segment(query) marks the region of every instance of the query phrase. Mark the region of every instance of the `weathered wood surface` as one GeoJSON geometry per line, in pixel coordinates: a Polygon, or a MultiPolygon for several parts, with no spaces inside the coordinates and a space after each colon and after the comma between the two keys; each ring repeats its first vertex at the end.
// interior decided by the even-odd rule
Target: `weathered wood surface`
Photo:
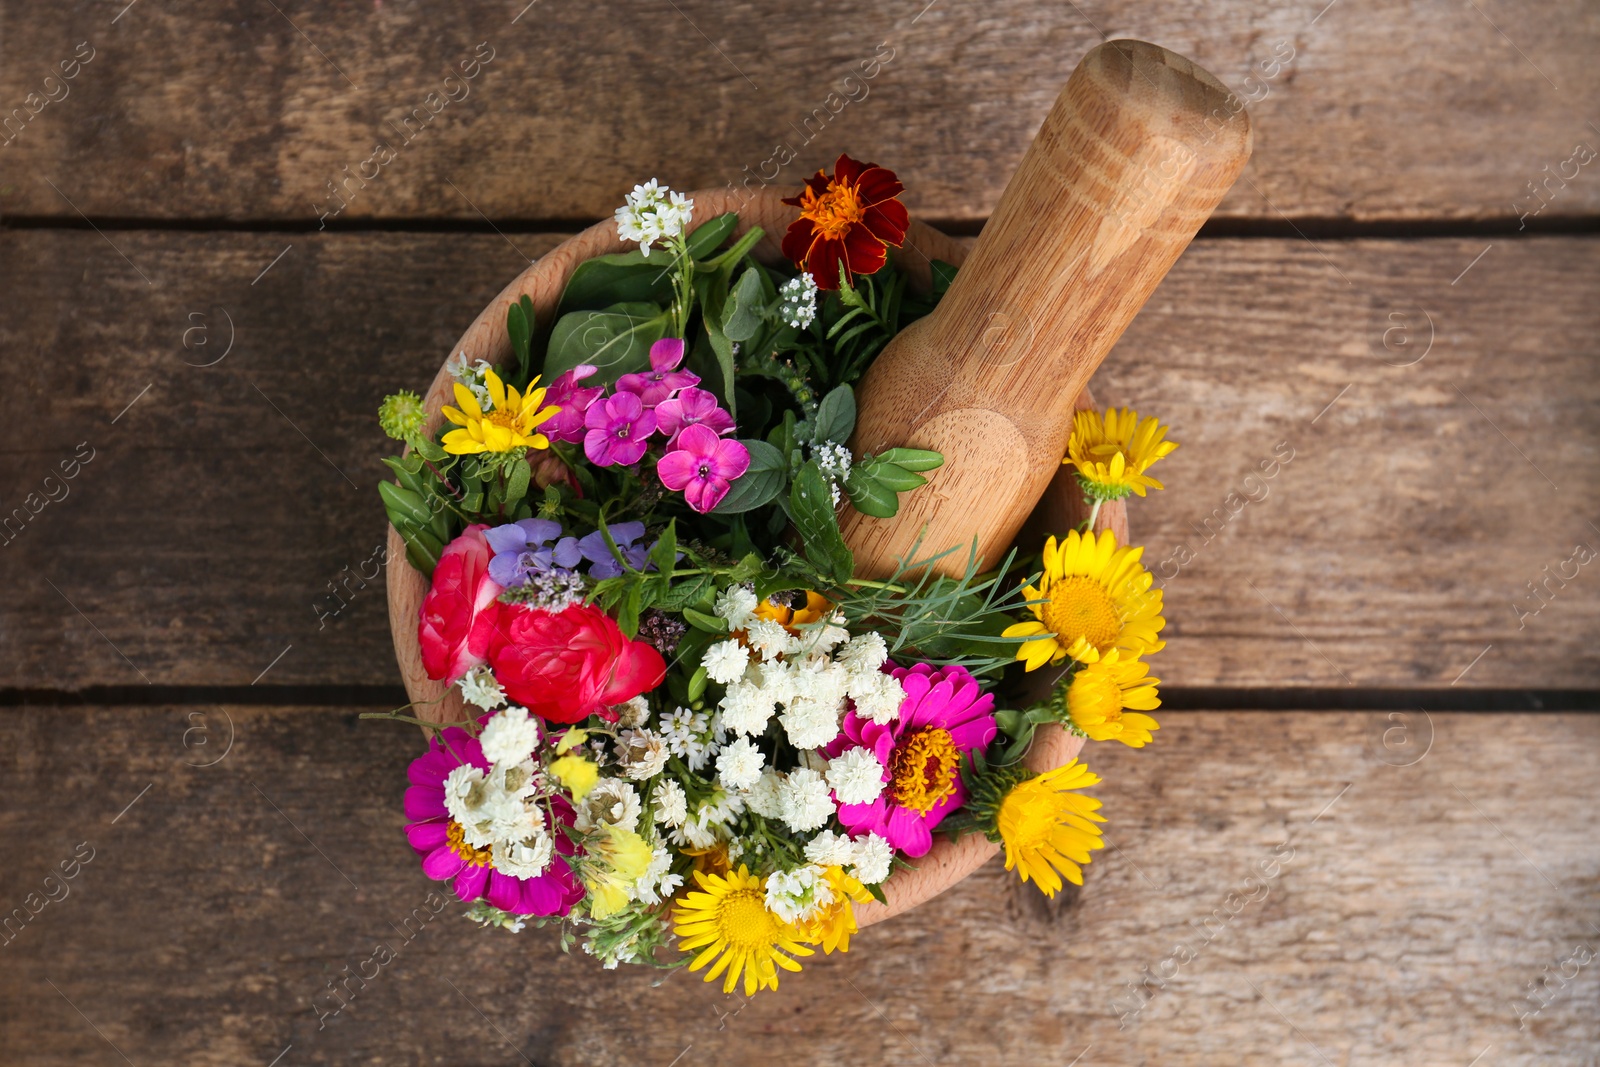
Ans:
{"type": "MultiPolygon", "coordinates": [[[[1600,381],[1594,373],[1600,309],[1593,296],[1600,241],[1588,236],[1514,240],[1201,240],[1182,258],[1093,381],[1099,400],[1163,415],[1183,445],[1156,472],[1172,488],[1131,503],[1132,527],[1167,594],[1169,647],[1155,661],[1168,685],[1594,687],[1600,679],[1600,579],[1574,547],[1600,548],[1590,504],[1600,495],[1600,381]]],[[[386,449],[373,413],[385,391],[424,387],[464,327],[512,275],[558,240],[550,236],[187,234],[68,232],[0,231],[1,384],[11,415],[0,433],[0,515],[33,500],[40,510],[0,551],[10,586],[0,614],[0,687],[74,689],[97,684],[245,685],[262,684],[392,684],[396,679],[380,585],[358,577],[376,575],[385,527],[374,489],[386,449]],[[73,480],[44,482],[83,442],[95,452],[73,480]]]]}
{"type": "Polygon", "coordinates": [[[488,2],[339,5],[228,3],[7,3],[0,12],[0,115],[15,116],[0,155],[0,213],[60,218],[271,219],[453,218],[592,219],[608,215],[626,187],[653,173],[682,189],[768,179],[793,184],[846,148],[899,169],[918,215],[975,221],[986,217],[1070,70],[1103,35],[1142,37],[1195,59],[1250,102],[1258,133],[1256,161],[1222,207],[1223,216],[1260,219],[1510,219],[1543,206],[1541,221],[1595,213],[1600,187],[1587,164],[1570,162],[1576,144],[1600,147],[1591,104],[1600,94],[1600,9],[1578,0],[1527,6],[1502,0],[1269,5],[1198,0],[974,5],[905,0],[876,7],[684,0],[659,10],[628,3],[488,2]],[[57,67],[86,42],[91,59],[63,82],[57,67]],[[328,187],[346,181],[344,210],[328,187]]]}
{"type": "Polygon", "coordinates": [[[803,1039],[808,1064],[1069,1064],[1360,1063],[1451,1064],[1545,1064],[1589,1064],[1600,1041],[1600,964],[1566,963],[1581,946],[1600,954],[1600,846],[1589,829],[1600,759],[1600,719],[1582,715],[1418,715],[1226,712],[1166,715],[1153,748],[1091,745],[1112,844],[1089,866],[1085,889],[1048,903],[993,863],[916,914],[860,933],[847,955],[820,959],[748,1003],[678,972],[653,989],[650,974],[560,955],[550,932],[479,932],[449,908],[427,924],[403,925],[430,892],[401,835],[404,766],[418,746],[413,730],[357,721],[350,708],[16,708],[1,716],[0,906],[18,908],[86,841],[94,856],[0,951],[0,1041],[8,1060],[40,1064],[244,1064],[311,1063],[586,1064],[682,1062],[761,1063],[803,1039]],[[332,1012],[328,984],[357,971],[381,943],[395,954],[321,1031],[312,1001],[332,1012]],[[1149,968],[1148,1003],[1131,1011],[1149,968]],[[1180,941],[1196,956],[1168,963],[1180,941]]]}

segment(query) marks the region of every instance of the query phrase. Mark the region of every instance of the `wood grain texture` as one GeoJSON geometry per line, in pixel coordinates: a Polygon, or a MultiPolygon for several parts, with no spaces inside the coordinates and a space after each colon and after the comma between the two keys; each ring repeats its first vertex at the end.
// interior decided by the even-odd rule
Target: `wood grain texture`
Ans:
{"type": "MultiPolygon", "coordinates": [[[[1580,542],[1600,549],[1592,503],[1600,494],[1600,381],[1594,374],[1600,307],[1592,298],[1600,240],[1556,237],[1514,240],[1347,241],[1201,240],[1182,258],[1094,379],[1099,401],[1162,414],[1183,446],[1154,470],[1170,488],[1131,505],[1132,525],[1166,594],[1169,646],[1153,661],[1167,685],[1420,685],[1593,687],[1600,678],[1600,571],[1568,562],[1580,542]]],[[[156,285],[150,286],[98,234],[1,231],[0,385],[13,404],[0,436],[0,515],[10,515],[86,439],[97,452],[60,502],[46,504],[0,552],[11,585],[0,615],[0,685],[73,689],[92,684],[248,684],[281,654],[262,683],[393,683],[396,678],[380,584],[356,580],[385,537],[374,485],[384,473],[374,411],[385,391],[427,383],[462,328],[551,237],[499,236],[107,233],[156,285]],[[211,349],[185,350],[181,337],[198,311],[212,324],[211,349]],[[220,306],[237,324],[233,352],[210,368],[226,335],[220,306]]]]}
{"type": "Polygon", "coordinates": [[[1530,984],[1557,973],[1579,945],[1599,952],[1600,850],[1591,831],[1593,781],[1600,770],[1600,721],[1591,716],[1216,713],[1167,715],[1153,748],[1091,745],[1112,844],[1088,868],[1085,888],[1048,903],[993,863],[919,912],[858,934],[848,955],[820,958],[748,1004],[679,972],[654,989],[649,974],[560,955],[549,932],[480,933],[447,909],[431,922],[410,921],[430,892],[401,835],[404,764],[419,749],[415,732],[331,708],[17,708],[2,714],[0,905],[19,908],[84,841],[94,858],[0,950],[0,1046],[36,1065],[122,1063],[110,1042],[133,1063],[266,1064],[292,1044],[282,1063],[668,1064],[690,1044],[696,1062],[768,1062],[806,1043],[808,1064],[1066,1064],[1092,1046],[1080,1064],[1387,1063],[1465,1065],[1490,1045],[1495,1065],[1590,1064],[1600,1038],[1600,987],[1593,962],[1543,996],[1550,1002],[1520,1030],[1530,984]],[[320,1032],[312,999],[370,959],[380,943],[395,955],[320,1032]],[[1195,958],[1167,964],[1181,942],[1195,958]],[[1140,1011],[1129,986],[1149,991],[1140,1011]]]}
{"type": "Polygon", "coordinates": [[[859,574],[887,579],[921,548],[925,556],[957,549],[934,569],[957,578],[967,565],[967,546],[989,566],[998,566],[1059,468],[1072,431],[1076,397],[1237,177],[1250,156],[1250,123],[1244,110],[1208,131],[1206,118],[1224,110],[1229,91],[1186,58],[1144,42],[1123,41],[1097,46],[1075,69],[939,307],[889,341],[857,388],[858,417],[851,445],[860,454],[906,446],[940,452],[947,460],[892,518],[876,518],[848,508],[841,511],[841,531],[854,552],[859,574]]]}
{"type": "Polygon", "coordinates": [[[330,183],[349,201],[337,218],[574,219],[605,218],[631,184],[653,174],[681,189],[775,179],[791,184],[845,151],[895,167],[907,181],[912,212],[926,218],[986,218],[1072,66],[1105,36],[1147,39],[1197,60],[1249,102],[1259,133],[1256,163],[1220,209],[1229,218],[1511,218],[1548,200],[1545,217],[1594,214],[1600,198],[1590,167],[1535,199],[1532,184],[1558,173],[1578,142],[1600,148],[1588,103],[1600,96],[1600,9],[1577,0],[1527,6],[1500,0],[1271,5],[1207,2],[1018,0],[1004,5],[799,3],[685,1],[660,12],[613,0],[604,3],[393,0],[380,4],[141,3],[124,14],[87,0],[41,5],[9,0],[0,9],[0,117],[22,108],[21,133],[0,152],[0,213],[58,217],[280,219],[309,223],[336,206],[330,183]],[[50,104],[45,79],[85,41],[96,53],[50,104]],[[494,57],[463,82],[481,42],[494,57]]]}

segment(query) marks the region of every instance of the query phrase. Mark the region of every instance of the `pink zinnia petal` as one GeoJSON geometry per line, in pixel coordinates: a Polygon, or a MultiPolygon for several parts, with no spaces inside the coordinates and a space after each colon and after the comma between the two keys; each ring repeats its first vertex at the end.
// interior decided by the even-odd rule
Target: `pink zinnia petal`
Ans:
{"type": "Polygon", "coordinates": [[[448,846],[441,846],[426,855],[422,861],[422,870],[429,878],[439,881],[450,879],[460,873],[465,865],[464,861],[448,846]]]}
{"type": "Polygon", "coordinates": [[[465,865],[455,879],[454,889],[459,899],[466,902],[471,902],[480,898],[483,894],[484,885],[488,880],[490,868],[486,866],[465,865]]]}

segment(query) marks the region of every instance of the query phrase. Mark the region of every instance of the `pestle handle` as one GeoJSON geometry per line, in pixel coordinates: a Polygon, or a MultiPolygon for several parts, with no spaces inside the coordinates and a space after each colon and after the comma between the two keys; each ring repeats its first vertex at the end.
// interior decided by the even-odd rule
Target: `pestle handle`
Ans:
{"type": "MultiPolygon", "coordinates": [[[[1091,49],[1071,75],[938,309],[891,340],[858,388],[858,421],[852,444],[857,454],[899,446],[935,449],[947,460],[891,519],[875,519],[846,507],[840,520],[863,577],[890,574],[922,536],[919,557],[974,543],[991,566],[997,563],[1056,472],[1071,430],[1074,401],[1094,371],[1240,173],[1251,152],[1250,124],[1242,102],[1213,76],[1181,56],[1146,42],[1114,39],[1091,49]]],[[[968,555],[957,551],[936,565],[944,573],[960,573],[968,555]]]]}

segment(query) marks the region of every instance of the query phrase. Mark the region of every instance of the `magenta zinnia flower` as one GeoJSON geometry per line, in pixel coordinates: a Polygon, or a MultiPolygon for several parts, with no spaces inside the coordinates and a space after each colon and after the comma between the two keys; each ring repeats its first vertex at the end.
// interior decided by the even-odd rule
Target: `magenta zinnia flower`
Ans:
{"type": "Polygon", "coordinates": [[[591,405],[585,414],[585,423],[588,429],[584,439],[585,454],[598,466],[629,465],[639,462],[648,447],[648,439],[656,428],[656,417],[642,402],[639,396],[628,392],[622,392],[591,405]]]}
{"type": "Polygon", "coordinates": [[[617,390],[637,395],[646,408],[653,408],[673,395],[677,390],[698,385],[700,380],[695,374],[677,369],[684,358],[685,344],[681,338],[663,338],[652,345],[649,355],[652,368],[650,372],[625,374],[617,380],[617,390]]]}
{"type": "Polygon", "coordinates": [[[605,393],[604,386],[579,387],[577,383],[598,373],[594,365],[582,364],[559,375],[548,388],[545,403],[559,408],[558,413],[542,425],[541,430],[551,441],[575,442],[584,438],[585,418],[588,409],[605,393]]]}
{"type": "Polygon", "coordinates": [[[912,858],[924,856],[932,847],[932,832],[945,816],[968,799],[959,772],[964,753],[986,747],[996,734],[992,694],[981,694],[976,679],[964,668],[952,665],[936,670],[925,663],[891,671],[906,691],[896,721],[882,725],[847,711],[840,736],[823,751],[830,759],[855,746],[870,750],[884,767],[884,792],[869,804],[840,804],[838,821],[855,837],[872,831],[885,838],[891,846],[912,858]]]}
{"type": "Polygon", "coordinates": [[[731,415],[720,407],[714,394],[706,390],[691,387],[682,389],[677,395],[661,402],[655,409],[659,431],[671,440],[686,426],[700,424],[707,426],[720,435],[731,433],[735,428],[735,422],[731,415]]]}
{"type": "Polygon", "coordinates": [[[732,481],[745,473],[751,463],[749,450],[736,440],[723,439],[705,423],[687,425],[679,433],[673,448],[658,461],[657,469],[661,482],[669,489],[683,492],[690,507],[702,514],[711,511],[728,492],[732,481]]]}
{"type": "MultiPolygon", "coordinates": [[[[452,880],[455,893],[465,903],[483,899],[504,911],[526,915],[564,915],[584,894],[583,887],[562,856],[571,855],[576,849],[561,826],[546,826],[556,851],[543,874],[533,878],[516,878],[493,868],[489,851],[466,844],[460,826],[450,819],[445,803],[444,780],[458,766],[467,762],[487,773],[491,769],[478,741],[460,727],[449,727],[430,741],[428,750],[411,763],[408,773],[412,785],[405,794],[405,812],[413,822],[405,829],[411,845],[422,858],[423,873],[436,880],[452,880]]],[[[556,817],[563,825],[572,822],[572,808],[557,796],[552,801],[556,817]]]]}

